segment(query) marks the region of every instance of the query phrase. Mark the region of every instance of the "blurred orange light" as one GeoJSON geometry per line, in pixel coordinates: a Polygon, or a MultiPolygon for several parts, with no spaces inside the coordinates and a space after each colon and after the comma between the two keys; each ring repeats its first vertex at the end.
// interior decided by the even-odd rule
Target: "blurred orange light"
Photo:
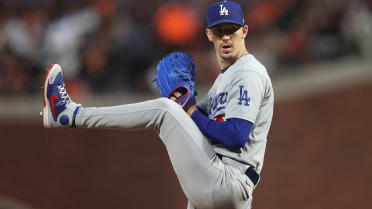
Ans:
{"type": "Polygon", "coordinates": [[[280,10],[277,5],[276,5],[272,2],[260,2],[252,8],[247,12],[246,11],[248,17],[247,17],[249,25],[251,29],[256,29],[260,30],[265,28],[269,26],[275,22],[280,16],[280,10]]]}
{"type": "Polygon", "coordinates": [[[95,0],[94,4],[97,11],[100,16],[105,17],[111,15],[115,12],[116,8],[116,2],[113,0],[95,0]]]}
{"type": "Polygon", "coordinates": [[[176,3],[169,3],[160,8],[155,14],[155,24],[159,37],[165,42],[171,44],[181,44],[189,42],[194,38],[200,25],[195,11],[191,8],[182,4],[176,3]]]}

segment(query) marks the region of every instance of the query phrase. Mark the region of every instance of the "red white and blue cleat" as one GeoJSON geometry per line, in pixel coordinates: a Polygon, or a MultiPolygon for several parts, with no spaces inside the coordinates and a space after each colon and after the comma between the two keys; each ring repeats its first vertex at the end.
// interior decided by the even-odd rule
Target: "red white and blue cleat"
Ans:
{"type": "Polygon", "coordinates": [[[43,120],[44,127],[48,128],[63,127],[75,127],[75,118],[80,109],[80,105],[73,102],[66,91],[62,73],[61,66],[57,64],[53,64],[49,69],[46,77],[44,82],[43,91],[44,107],[41,113],[43,120]]]}

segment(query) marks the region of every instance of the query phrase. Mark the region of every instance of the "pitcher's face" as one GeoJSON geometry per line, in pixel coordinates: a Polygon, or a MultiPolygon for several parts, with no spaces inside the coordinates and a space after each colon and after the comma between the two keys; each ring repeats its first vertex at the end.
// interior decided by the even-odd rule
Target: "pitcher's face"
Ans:
{"type": "Polygon", "coordinates": [[[244,38],[246,37],[248,30],[248,25],[243,27],[239,25],[231,23],[223,23],[213,27],[209,29],[206,29],[206,33],[208,38],[214,45],[217,56],[221,59],[227,61],[234,61],[244,54],[246,50],[245,47],[245,43],[244,38]]]}

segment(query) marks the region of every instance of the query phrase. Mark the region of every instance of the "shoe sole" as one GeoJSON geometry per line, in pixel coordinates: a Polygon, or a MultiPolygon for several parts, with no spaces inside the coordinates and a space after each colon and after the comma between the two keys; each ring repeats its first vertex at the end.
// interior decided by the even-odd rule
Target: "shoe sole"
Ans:
{"type": "Polygon", "coordinates": [[[47,91],[48,83],[51,77],[53,76],[57,76],[58,72],[61,72],[61,68],[60,65],[56,64],[52,64],[48,71],[47,75],[45,77],[43,89],[44,108],[43,109],[42,114],[43,120],[43,124],[45,128],[50,128],[52,127],[51,124],[52,121],[48,121],[50,120],[49,115],[52,115],[50,108],[50,104],[48,99],[47,96],[47,91]]]}

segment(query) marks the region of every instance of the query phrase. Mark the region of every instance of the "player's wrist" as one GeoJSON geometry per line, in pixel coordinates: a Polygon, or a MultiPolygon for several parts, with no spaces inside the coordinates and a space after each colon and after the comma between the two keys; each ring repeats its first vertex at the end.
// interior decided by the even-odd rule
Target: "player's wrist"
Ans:
{"type": "Polygon", "coordinates": [[[186,110],[188,111],[186,111],[189,116],[191,117],[191,116],[197,109],[196,103],[194,103],[186,110]]]}

